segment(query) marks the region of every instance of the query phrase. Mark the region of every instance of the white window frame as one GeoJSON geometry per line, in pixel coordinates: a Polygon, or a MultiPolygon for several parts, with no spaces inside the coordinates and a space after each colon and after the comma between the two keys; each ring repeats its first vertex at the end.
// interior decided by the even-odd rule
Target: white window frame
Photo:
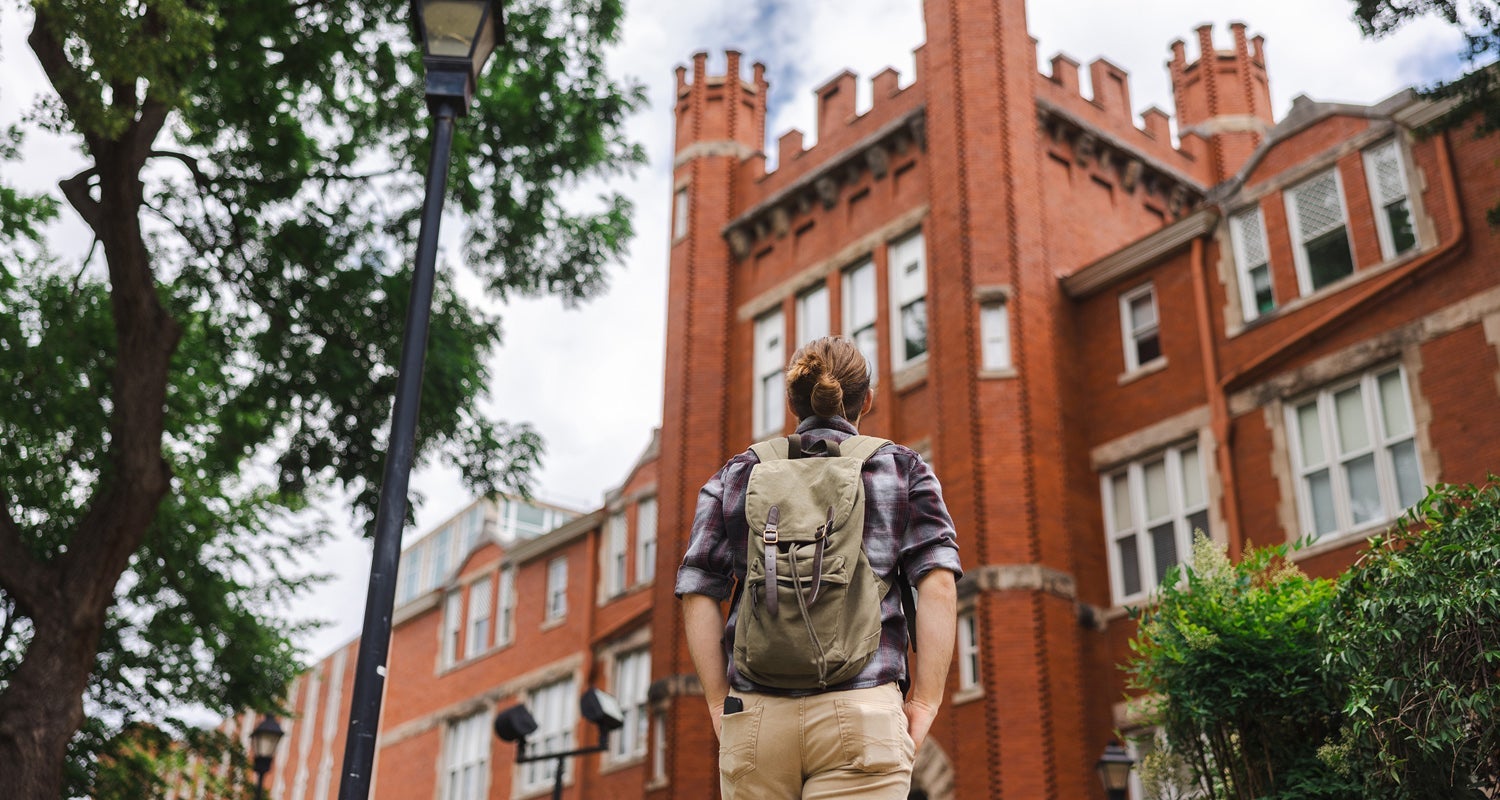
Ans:
{"type": "Polygon", "coordinates": [[[674,191],[673,202],[673,243],[685,238],[689,232],[690,208],[688,186],[681,186],[674,191]]]}
{"type": "MultiPolygon", "coordinates": [[[[573,749],[578,705],[575,677],[569,677],[534,688],[528,692],[526,704],[538,725],[537,730],[528,737],[528,747],[536,753],[561,752],[573,749]]],[[[528,794],[552,787],[556,760],[543,759],[538,761],[517,765],[518,794],[528,794]]],[[[564,759],[564,782],[571,776],[573,759],[564,759]]]]}
{"type": "Polygon", "coordinates": [[[1119,308],[1126,373],[1132,372],[1155,365],[1166,357],[1160,331],[1160,308],[1154,288],[1154,283],[1149,282],[1119,295],[1119,308]],[[1150,297],[1153,321],[1137,329],[1134,325],[1131,310],[1132,303],[1142,297],[1150,297]],[[1140,344],[1148,335],[1156,338],[1158,352],[1156,356],[1144,362],[1140,361],[1140,344]]]}
{"type": "Polygon", "coordinates": [[[1407,506],[1402,501],[1395,463],[1397,448],[1409,444],[1417,481],[1410,499],[1414,502],[1420,498],[1424,484],[1411,385],[1402,365],[1387,365],[1328,385],[1285,405],[1288,448],[1296,481],[1298,518],[1304,532],[1321,540],[1330,540],[1382,528],[1400,515],[1407,506]],[[1371,454],[1374,466],[1379,507],[1371,518],[1361,522],[1355,522],[1349,466],[1371,454]],[[1366,445],[1343,452],[1336,401],[1337,396],[1354,387],[1359,387],[1367,441],[1366,445]],[[1380,379],[1392,373],[1397,377],[1408,431],[1392,434],[1387,428],[1385,400],[1380,391],[1380,379]],[[1328,473],[1334,528],[1319,534],[1311,488],[1312,478],[1325,469],[1328,473]],[[1322,460],[1316,464],[1306,464],[1299,412],[1310,405],[1316,408],[1322,460]]]}
{"type": "Polygon", "coordinates": [[[821,283],[798,294],[795,306],[796,346],[800,347],[810,342],[830,335],[831,324],[829,290],[826,284],[821,283]]]}
{"type": "Polygon", "coordinates": [[[514,640],[516,604],[516,568],[511,564],[500,569],[497,593],[497,604],[495,641],[497,646],[506,646],[514,640]]]}
{"type": "Polygon", "coordinates": [[[566,554],[549,560],[547,567],[547,590],[545,612],[545,621],[551,622],[566,618],[567,610],[568,560],[566,554]]]}
{"type": "Polygon", "coordinates": [[[787,358],[785,344],[785,318],[779,307],[756,319],[754,325],[753,378],[753,436],[760,438],[779,432],[785,427],[786,407],[784,376],[787,358]]]}
{"type": "Polygon", "coordinates": [[[459,640],[463,629],[463,612],[464,606],[462,592],[454,590],[445,596],[443,624],[440,645],[441,667],[451,666],[457,661],[459,640]]]}
{"type": "Polygon", "coordinates": [[[958,664],[958,691],[978,688],[981,680],[977,620],[976,612],[972,608],[959,613],[957,617],[957,642],[956,653],[958,664]]]}
{"type": "Polygon", "coordinates": [[[453,567],[453,525],[447,525],[430,537],[428,560],[429,573],[428,586],[438,586],[447,580],[447,574],[453,567]]]}
{"type": "Polygon", "coordinates": [[[878,383],[879,371],[879,354],[877,324],[878,320],[878,289],[874,261],[868,257],[842,273],[842,333],[855,342],[867,360],[872,386],[878,383]],[[868,297],[856,298],[858,284],[862,284],[868,275],[868,297]],[[867,308],[868,314],[858,313],[867,308]]]}
{"type": "Polygon", "coordinates": [[[444,731],[441,800],[484,800],[488,795],[489,761],[490,749],[489,714],[487,710],[460,719],[449,721],[444,731]]]}
{"type": "Polygon", "coordinates": [[[930,335],[926,328],[930,317],[927,301],[927,274],[925,240],[922,230],[918,229],[890,243],[887,249],[890,306],[891,356],[893,372],[926,360],[931,348],[930,335]],[[909,358],[906,353],[905,308],[918,303],[922,304],[923,335],[921,352],[909,358]]]}
{"type": "Polygon", "coordinates": [[[649,718],[647,700],[650,681],[650,647],[646,646],[615,655],[611,678],[613,693],[618,701],[623,715],[623,726],[611,736],[608,754],[610,762],[623,762],[642,758],[646,755],[649,718]]]}
{"type": "Polygon", "coordinates": [[[654,580],[657,554],[657,517],[658,513],[657,498],[653,496],[640,499],[636,506],[636,583],[644,583],[654,580]]]}
{"type": "Polygon", "coordinates": [[[1116,606],[1147,599],[1159,584],[1153,530],[1169,521],[1173,524],[1173,542],[1177,565],[1190,559],[1193,530],[1192,516],[1201,515],[1202,527],[1206,534],[1212,535],[1212,520],[1209,511],[1207,452],[1199,440],[1195,438],[1140,457],[1100,474],[1100,489],[1104,515],[1105,535],[1112,596],[1116,606]],[[1167,510],[1163,516],[1148,518],[1145,470],[1159,461],[1163,462],[1167,489],[1167,510]],[[1120,543],[1131,537],[1135,537],[1137,591],[1127,593],[1123,559],[1120,555],[1120,543]],[[1193,452],[1198,466],[1199,495],[1196,502],[1188,502],[1184,455],[1193,452]],[[1130,520],[1117,520],[1116,481],[1124,476],[1130,520]]]}
{"type": "Polygon", "coordinates": [[[1013,368],[1011,344],[1010,319],[1008,298],[998,297],[982,302],[980,306],[981,364],[982,371],[993,372],[1009,370],[1013,368]]]}
{"type": "Polygon", "coordinates": [[[1383,143],[1367,149],[1362,153],[1363,162],[1372,210],[1374,217],[1383,260],[1389,260],[1405,253],[1397,253],[1389,218],[1385,212],[1386,207],[1396,202],[1404,202],[1413,227],[1414,242],[1406,252],[1420,250],[1421,238],[1415,223],[1415,210],[1413,205],[1410,180],[1407,172],[1405,153],[1397,139],[1393,138],[1383,143]],[[1378,162],[1387,152],[1396,165],[1403,193],[1399,201],[1388,201],[1381,196],[1378,175],[1378,162]]]}
{"type": "MultiPolygon", "coordinates": [[[[1348,206],[1339,168],[1335,165],[1284,191],[1284,202],[1287,214],[1289,235],[1292,244],[1300,295],[1306,296],[1339,283],[1357,273],[1358,269],[1353,250],[1353,241],[1348,213],[1348,206]],[[1314,288],[1306,242],[1302,237],[1300,216],[1297,209],[1296,196],[1302,189],[1331,173],[1334,179],[1336,196],[1339,202],[1342,221],[1346,242],[1350,252],[1351,273],[1322,287],[1314,288]]],[[[1332,229],[1318,236],[1330,234],[1332,229]]]]}
{"type": "Polygon", "coordinates": [[[468,590],[468,613],[466,619],[466,633],[464,647],[465,658],[472,658],[489,649],[492,626],[491,610],[493,606],[491,598],[492,582],[488,575],[473,582],[468,590]]]}
{"type": "Polygon", "coordinates": [[[1258,318],[1264,313],[1269,313],[1276,308],[1274,277],[1270,268],[1270,255],[1262,211],[1258,204],[1230,216],[1229,224],[1230,234],[1240,292],[1242,318],[1247,322],[1258,318]],[[1266,312],[1260,312],[1251,271],[1265,267],[1272,294],[1272,308],[1266,312]],[[1265,259],[1252,264],[1247,253],[1250,243],[1246,241],[1241,222],[1253,218],[1255,232],[1261,252],[1265,254],[1265,259]]]}
{"type": "Polygon", "coordinates": [[[417,597],[422,592],[422,578],[425,567],[423,560],[425,548],[414,546],[403,554],[399,571],[398,595],[396,605],[400,605],[410,601],[417,597]]]}
{"type": "Polygon", "coordinates": [[[611,514],[608,521],[605,554],[606,596],[613,597],[623,593],[627,586],[629,553],[628,544],[628,532],[626,518],[623,510],[611,514]]]}

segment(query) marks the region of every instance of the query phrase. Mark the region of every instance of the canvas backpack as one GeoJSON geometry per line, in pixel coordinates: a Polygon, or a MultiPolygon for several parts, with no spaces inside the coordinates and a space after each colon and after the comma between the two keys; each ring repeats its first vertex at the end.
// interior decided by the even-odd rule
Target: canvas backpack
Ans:
{"type": "Polygon", "coordinates": [[[864,462],[889,441],[864,435],[813,444],[817,452],[804,452],[801,438],[795,435],[756,444],[751,448],[760,460],[751,470],[745,504],[748,527],[747,573],[740,589],[732,655],[739,674],[760,685],[784,689],[824,689],[856,677],[876,652],[881,638],[881,601],[890,586],[873,571],[863,548],[865,493],[861,474],[864,462]]]}

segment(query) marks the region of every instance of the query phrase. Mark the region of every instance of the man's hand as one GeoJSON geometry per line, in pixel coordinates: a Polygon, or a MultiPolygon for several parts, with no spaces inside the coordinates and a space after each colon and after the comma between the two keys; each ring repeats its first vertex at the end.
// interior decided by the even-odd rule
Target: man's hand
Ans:
{"type": "Polygon", "coordinates": [[[713,702],[709,703],[709,712],[716,739],[721,740],[722,720],[724,702],[722,699],[717,702],[713,702]]]}
{"type": "Polygon", "coordinates": [[[919,751],[926,739],[937,713],[937,708],[919,700],[912,699],[906,701],[903,706],[908,722],[908,732],[915,744],[915,750],[919,751]]]}

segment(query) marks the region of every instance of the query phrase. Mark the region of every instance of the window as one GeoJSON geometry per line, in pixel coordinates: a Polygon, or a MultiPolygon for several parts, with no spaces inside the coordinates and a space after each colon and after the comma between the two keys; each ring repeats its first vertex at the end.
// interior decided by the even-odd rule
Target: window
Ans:
{"type": "Polygon", "coordinates": [[[397,600],[398,605],[414,599],[420,591],[420,584],[422,564],[421,556],[423,551],[415,547],[410,549],[402,556],[399,568],[399,588],[397,600]]]}
{"type": "Polygon", "coordinates": [[[606,582],[606,595],[612,597],[623,592],[627,584],[627,562],[628,556],[626,519],[624,513],[614,513],[609,518],[605,568],[606,582]]]}
{"type": "Polygon", "coordinates": [[[1336,170],[1331,169],[1288,191],[1286,201],[1290,229],[1294,232],[1294,250],[1301,293],[1309,294],[1352,273],[1353,264],[1342,197],[1341,181],[1336,170]]]}
{"type": "Polygon", "coordinates": [[[547,578],[547,589],[546,620],[551,621],[563,618],[567,611],[567,558],[563,556],[551,560],[548,565],[547,578]]]}
{"type": "Polygon", "coordinates": [[[825,285],[820,285],[798,296],[796,304],[796,342],[798,346],[828,336],[830,332],[829,303],[828,290],[825,285]]]}
{"type": "Polygon", "coordinates": [[[1012,365],[1008,311],[1007,302],[1003,299],[984,302],[980,307],[980,319],[982,370],[993,371],[1009,369],[1012,365]]]}
{"type": "Polygon", "coordinates": [[[1140,598],[1164,579],[1171,568],[1184,560],[1190,552],[1191,538],[1195,530],[1208,531],[1208,515],[1204,473],[1197,444],[1186,444],[1138,461],[1102,477],[1102,490],[1114,597],[1117,604],[1140,598]]]}
{"type": "Polygon", "coordinates": [[[462,521],[463,529],[463,548],[465,553],[471,552],[481,539],[483,534],[484,510],[482,506],[476,506],[466,513],[462,521]]]}
{"type": "Polygon", "coordinates": [[[445,581],[451,564],[453,531],[452,526],[447,526],[442,529],[432,537],[430,555],[428,561],[430,568],[429,577],[427,582],[428,586],[435,586],[445,581]]]}
{"type": "Polygon", "coordinates": [[[666,736],[665,713],[658,712],[653,714],[652,729],[653,746],[652,755],[652,782],[657,785],[664,784],[667,779],[667,775],[665,761],[666,743],[666,736]]]}
{"type": "Polygon", "coordinates": [[[1120,310],[1123,328],[1126,371],[1131,372],[1153,363],[1162,356],[1160,343],[1157,308],[1153,284],[1147,284],[1120,296],[1120,310]]]}
{"type": "Polygon", "coordinates": [[[842,290],[843,298],[843,333],[854,341],[868,362],[872,384],[877,383],[878,371],[878,352],[876,328],[877,307],[875,274],[873,261],[867,260],[844,273],[842,290]]]}
{"type": "Polygon", "coordinates": [[[959,682],[957,687],[961,690],[979,686],[979,654],[977,638],[977,624],[975,612],[971,610],[958,615],[957,624],[957,651],[959,671],[959,682]]]}
{"type": "Polygon", "coordinates": [[[613,680],[614,693],[619,702],[623,715],[623,726],[614,734],[610,743],[610,754],[612,759],[621,760],[645,756],[648,717],[647,716],[647,695],[650,679],[650,653],[648,647],[626,653],[617,658],[613,680]]]}
{"type": "Polygon", "coordinates": [[[488,576],[475,582],[471,587],[469,593],[469,609],[464,653],[466,658],[471,658],[489,649],[491,626],[491,600],[492,582],[488,576]]]}
{"type": "Polygon", "coordinates": [[[755,387],[754,394],[754,436],[781,431],[785,423],[785,401],[784,374],[786,355],[783,343],[785,328],[782,311],[776,310],[756,319],[754,333],[755,339],[754,362],[755,387]]]}
{"type": "Polygon", "coordinates": [[[1230,231],[1240,287],[1243,318],[1248,321],[1276,309],[1269,266],[1268,250],[1261,211],[1258,206],[1235,215],[1230,220],[1230,231]]]}
{"type": "Polygon", "coordinates": [[[1416,245],[1416,236],[1409,199],[1408,187],[1401,152],[1396,141],[1392,140],[1364,153],[1364,163],[1383,259],[1390,259],[1408,251],[1416,245]]]}
{"type": "Polygon", "coordinates": [[[677,190],[674,195],[673,214],[673,233],[674,241],[684,238],[688,234],[689,214],[689,204],[688,189],[684,187],[677,190]]]}
{"type": "Polygon", "coordinates": [[[1318,536],[1353,530],[1392,519],[1422,497],[1422,483],[1414,435],[1413,415],[1403,371],[1399,367],[1376,373],[1368,373],[1353,381],[1334,386],[1288,408],[1288,425],[1292,432],[1292,448],[1298,476],[1298,498],[1304,529],[1318,536]]]}
{"type": "Polygon", "coordinates": [[[444,620],[441,643],[441,665],[445,667],[453,664],[457,660],[458,644],[462,628],[463,598],[461,593],[455,591],[448,594],[445,599],[444,620]]]}
{"type": "Polygon", "coordinates": [[[893,328],[893,346],[892,355],[893,369],[898,369],[923,357],[928,351],[927,334],[925,243],[923,234],[919,231],[891,245],[889,252],[890,282],[893,328]]]}
{"type": "MultiPolygon", "coordinates": [[[[575,693],[574,681],[572,677],[534,689],[526,702],[539,728],[528,739],[528,748],[535,753],[561,752],[572,749],[578,699],[575,693]]],[[[555,759],[544,760],[518,765],[521,784],[520,791],[524,793],[551,786],[553,780],[555,759]]],[[[572,760],[564,759],[570,765],[572,760]]]]}
{"type": "Polygon", "coordinates": [[[644,583],[654,579],[657,544],[657,502],[655,497],[640,500],[637,505],[636,563],[637,583],[644,583]]]}
{"type": "Polygon", "coordinates": [[[481,800],[487,796],[487,786],[490,739],[488,712],[481,712],[447,724],[443,745],[443,800],[481,800]]]}
{"type": "Polygon", "coordinates": [[[515,569],[512,565],[501,569],[499,578],[498,597],[498,613],[496,619],[496,642],[500,645],[509,644],[513,639],[516,602],[515,579],[515,569]]]}

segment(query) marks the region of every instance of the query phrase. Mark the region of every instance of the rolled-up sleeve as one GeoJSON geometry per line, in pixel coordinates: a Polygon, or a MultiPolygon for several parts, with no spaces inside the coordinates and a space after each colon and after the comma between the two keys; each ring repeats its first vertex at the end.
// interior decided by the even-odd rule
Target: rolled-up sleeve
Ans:
{"type": "Polygon", "coordinates": [[[931,570],[940,568],[952,571],[956,579],[963,575],[954,525],[942,497],[941,485],[930,467],[918,456],[911,461],[907,474],[908,502],[908,524],[900,545],[900,560],[902,570],[912,585],[918,584],[931,570]]]}
{"type": "Polygon", "coordinates": [[[726,466],[700,490],[689,545],[677,575],[674,591],[679,598],[687,594],[701,594],[722,601],[730,597],[733,584],[733,554],[726,536],[723,503],[726,466]]]}

